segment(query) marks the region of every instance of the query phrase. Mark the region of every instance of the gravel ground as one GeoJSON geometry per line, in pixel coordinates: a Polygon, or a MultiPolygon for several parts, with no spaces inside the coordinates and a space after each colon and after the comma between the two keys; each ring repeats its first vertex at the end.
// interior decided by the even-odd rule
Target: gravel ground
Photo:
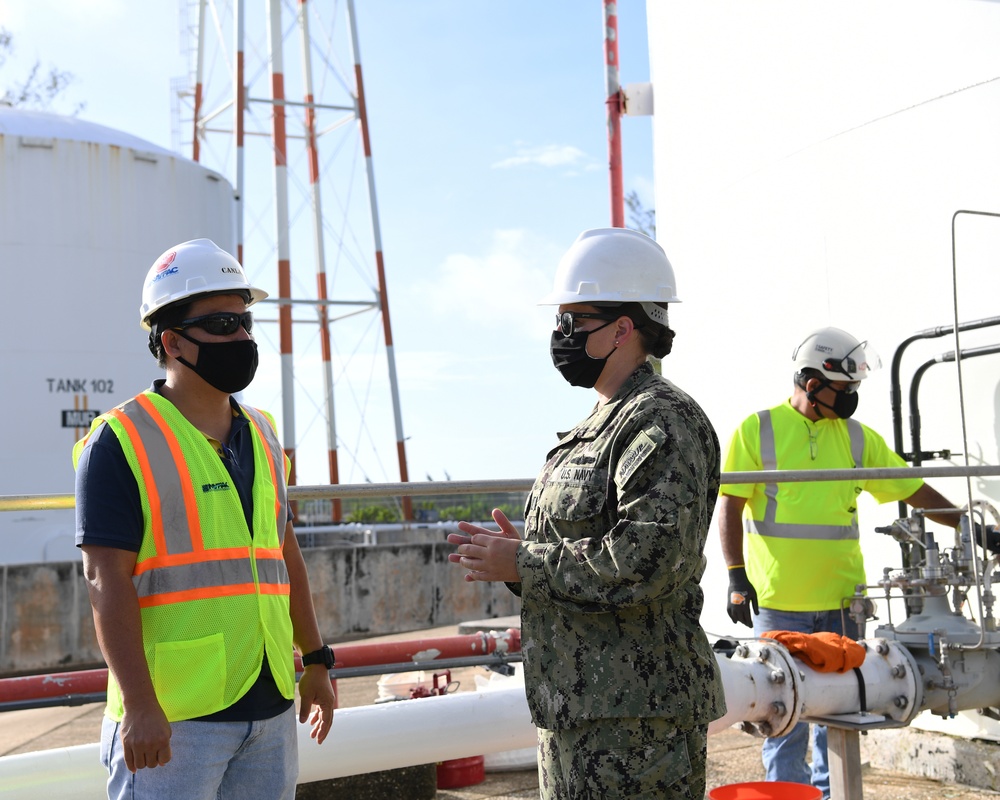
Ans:
{"type": "MultiPolygon", "coordinates": [[[[879,770],[864,766],[862,777],[865,800],[980,800],[1000,797],[1000,793],[879,770]]],[[[732,728],[722,733],[709,737],[707,786],[714,787],[743,782],[759,781],[764,779],[764,772],[760,757],[760,749],[762,740],[732,728]]]]}

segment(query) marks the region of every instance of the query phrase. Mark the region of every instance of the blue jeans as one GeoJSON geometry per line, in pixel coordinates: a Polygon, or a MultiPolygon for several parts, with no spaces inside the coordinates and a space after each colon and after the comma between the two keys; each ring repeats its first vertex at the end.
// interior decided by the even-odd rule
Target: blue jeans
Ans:
{"type": "Polygon", "coordinates": [[[102,724],[101,745],[101,762],[109,770],[108,795],[110,800],[288,800],[294,799],[298,767],[296,712],[293,707],[276,717],[252,722],[227,722],[181,721],[171,723],[171,760],[167,765],[141,769],[134,774],[126,768],[119,734],[120,724],[105,717],[102,724]]]}
{"type": "MultiPolygon", "coordinates": [[[[762,749],[762,759],[766,772],[766,780],[810,784],[822,790],[824,798],[830,798],[830,782],[827,749],[827,727],[818,725],[814,726],[811,769],[805,761],[809,744],[809,723],[797,723],[786,736],[765,739],[762,749]]],[[[781,630],[808,633],[831,632],[849,636],[854,639],[861,638],[864,633],[844,611],[843,624],[840,610],[797,612],[760,608],[759,613],[754,619],[754,635],[759,636],[766,631],[781,630]]]]}

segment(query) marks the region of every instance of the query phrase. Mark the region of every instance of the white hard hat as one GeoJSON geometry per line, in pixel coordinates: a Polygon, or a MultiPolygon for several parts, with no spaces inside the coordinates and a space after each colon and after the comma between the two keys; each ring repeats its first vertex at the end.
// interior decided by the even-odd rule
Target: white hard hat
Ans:
{"type": "Polygon", "coordinates": [[[236,259],[209,239],[202,238],[181,243],[167,250],[156,259],[147,273],[143,287],[140,311],[140,324],[146,330],[151,330],[150,318],[158,311],[168,305],[204,294],[234,293],[246,295],[248,306],[267,297],[266,291],[250,285],[242,267],[236,259]]]}
{"type": "Polygon", "coordinates": [[[817,370],[829,379],[837,381],[860,381],[882,365],[877,353],[868,345],[867,341],[860,341],[844,330],[834,327],[827,327],[811,332],[793,351],[792,356],[796,374],[807,368],[817,370]]]}
{"type": "Polygon", "coordinates": [[[541,300],[539,305],[555,305],[581,303],[626,303],[630,302],[651,303],[675,303],[680,301],[676,294],[676,283],[673,269],[664,251],[655,240],[637,231],[624,228],[605,228],[583,231],[559,262],[552,291],[541,300]]]}

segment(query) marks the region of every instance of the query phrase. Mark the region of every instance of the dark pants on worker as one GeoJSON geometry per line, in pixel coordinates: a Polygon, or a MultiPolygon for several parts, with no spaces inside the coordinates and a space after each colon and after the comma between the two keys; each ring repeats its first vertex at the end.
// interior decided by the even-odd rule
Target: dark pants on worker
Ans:
{"type": "MultiPolygon", "coordinates": [[[[826,799],[831,794],[827,748],[827,727],[818,725],[813,726],[812,765],[807,764],[806,758],[809,745],[809,724],[800,722],[785,736],[765,739],[762,749],[762,759],[766,772],[766,780],[811,784],[820,789],[826,799]]],[[[758,636],[767,631],[781,630],[805,633],[831,632],[857,639],[864,635],[845,610],[842,617],[841,610],[806,612],[792,612],[761,608],[754,620],[754,633],[758,636]]]]}

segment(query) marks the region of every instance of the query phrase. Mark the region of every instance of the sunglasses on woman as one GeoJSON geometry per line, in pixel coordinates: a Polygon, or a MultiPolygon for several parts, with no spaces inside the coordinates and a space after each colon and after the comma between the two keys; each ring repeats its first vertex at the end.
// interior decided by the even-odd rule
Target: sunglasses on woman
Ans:
{"type": "Polygon", "coordinates": [[[619,315],[597,313],[575,312],[566,311],[561,313],[556,313],[556,326],[563,336],[569,337],[575,332],[575,321],[585,319],[595,319],[608,321],[617,319],[619,315]]]}
{"type": "Polygon", "coordinates": [[[212,335],[223,336],[230,335],[236,332],[241,325],[247,333],[251,333],[253,325],[252,313],[248,311],[243,313],[225,312],[217,312],[184,320],[170,327],[175,330],[185,330],[192,327],[198,327],[212,335]]]}

